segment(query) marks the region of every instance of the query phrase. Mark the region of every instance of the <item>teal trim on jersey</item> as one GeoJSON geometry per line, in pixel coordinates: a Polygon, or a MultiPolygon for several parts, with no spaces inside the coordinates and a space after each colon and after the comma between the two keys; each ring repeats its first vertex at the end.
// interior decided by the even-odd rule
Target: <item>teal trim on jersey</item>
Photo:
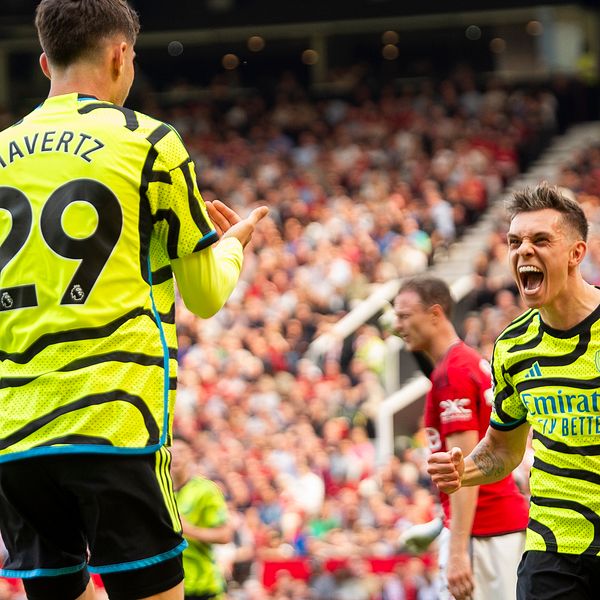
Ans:
{"type": "Polygon", "coordinates": [[[85,562],[74,566],[55,569],[44,569],[22,570],[0,569],[0,576],[10,578],[16,578],[29,579],[39,577],[59,576],[78,572],[84,569],[87,564],[85,562]]]}
{"type": "Polygon", "coordinates": [[[201,243],[205,241],[210,238],[215,237],[218,239],[218,232],[217,234],[216,230],[211,230],[211,231],[201,237],[198,243],[201,243]]]}
{"type": "Polygon", "coordinates": [[[70,454],[88,454],[139,455],[156,453],[165,444],[161,442],[153,445],[140,448],[117,447],[113,446],[76,444],[57,446],[47,446],[35,448],[26,451],[18,452],[0,456],[0,464],[26,458],[38,457],[40,456],[70,454]]]}
{"type": "Polygon", "coordinates": [[[179,545],[171,550],[161,554],[141,560],[102,566],[94,566],[88,565],[88,570],[93,573],[98,574],[113,573],[139,569],[163,562],[172,558],[182,553],[184,549],[188,546],[187,541],[183,540],[179,545]]]}
{"type": "Polygon", "coordinates": [[[161,319],[155,303],[153,292],[152,273],[149,254],[147,258],[148,268],[148,274],[150,290],[150,297],[152,305],[152,309],[159,331],[163,353],[163,369],[164,373],[163,400],[163,429],[160,440],[159,446],[163,446],[166,442],[169,419],[169,396],[168,398],[170,384],[169,363],[169,350],[161,319]]]}
{"type": "Polygon", "coordinates": [[[490,419],[490,426],[495,429],[500,430],[511,430],[517,427],[527,421],[526,415],[525,417],[506,423],[499,422],[492,419],[490,419]]]}

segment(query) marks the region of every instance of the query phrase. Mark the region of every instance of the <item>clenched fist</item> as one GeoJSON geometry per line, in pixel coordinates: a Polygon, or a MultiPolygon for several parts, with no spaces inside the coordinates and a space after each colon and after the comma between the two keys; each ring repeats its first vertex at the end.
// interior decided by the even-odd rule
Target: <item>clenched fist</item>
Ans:
{"type": "Polygon", "coordinates": [[[464,472],[464,459],[462,451],[459,447],[454,447],[448,452],[437,452],[432,454],[428,461],[428,468],[427,470],[433,481],[440,491],[450,495],[461,487],[461,479],[464,472]]]}

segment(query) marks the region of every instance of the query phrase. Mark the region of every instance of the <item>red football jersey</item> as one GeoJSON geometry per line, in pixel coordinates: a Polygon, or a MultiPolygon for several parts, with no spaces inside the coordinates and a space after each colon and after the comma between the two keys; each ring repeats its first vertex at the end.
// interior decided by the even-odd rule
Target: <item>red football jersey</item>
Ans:
{"type": "MultiPolygon", "coordinates": [[[[446,449],[446,436],[456,433],[473,430],[477,431],[480,439],[485,435],[489,424],[493,397],[491,386],[491,373],[489,363],[462,341],[453,345],[431,373],[432,388],[426,399],[424,420],[430,449],[434,452],[446,449]]],[[[493,536],[526,529],[528,518],[528,508],[526,499],[520,492],[511,474],[496,483],[480,486],[476,511],[472,531],[472,536],[493,536]]],[[[447,521],[450,516],[449,497],[441,492],[441,500],[447,521]]]]}

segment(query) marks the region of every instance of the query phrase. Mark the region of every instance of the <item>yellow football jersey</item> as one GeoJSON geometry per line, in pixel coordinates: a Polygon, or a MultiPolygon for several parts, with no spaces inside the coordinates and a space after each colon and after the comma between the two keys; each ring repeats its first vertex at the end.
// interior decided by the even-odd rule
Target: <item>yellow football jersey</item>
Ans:
{"type": "Polygon", "coordinates": [[[174,283],[169,261],[203,249],[218,240],[197,188],[193,164],[178,134],[170,126],[140,113],[76,93],[50,98],[18,123],[0,134],[0,462],[35,455],[71,452],[103,452],[126,453],[153,452],[168,440],[176,385],[177,350],[174,311],[174,283]]]}
{"type": "Polygon", "coordinates": [[[567,331],[556,330],[546,325],[537,310],[529,310],[507,327],[496,342],[493,357],[494,408],[490,425],[497,430],[512,430],[527,421],[533,429],[534,460],[530,478],[531,500],[526,546],[526,550],[549,551],[571,554],[600,555],[600,503],[598,496],[600,479],[600,306],[592,314],[578,325],[567,331]]]}

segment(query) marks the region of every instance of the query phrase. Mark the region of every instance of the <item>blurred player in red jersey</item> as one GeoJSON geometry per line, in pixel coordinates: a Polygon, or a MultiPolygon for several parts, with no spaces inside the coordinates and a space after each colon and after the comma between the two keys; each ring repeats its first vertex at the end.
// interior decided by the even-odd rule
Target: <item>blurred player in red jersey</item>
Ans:
{"type": "MultiPolygon", "coordinates": [[[[425,423],[429,446],[433,452],[458,446],[465,454],[470,452],[485,434],[489,424],[492,398],[490,366],[482,357],[460,339],[450,319],[453,303],[449,288],[441,279],[424,275],[404,281],[394,301],[396,333],[402,337],[410,351],[426,353],[435,367],[430,375],[432,387],[426,398],[425,423]]],[[[528,509],[526,500],[517,487],[511,475],[494,484],[461,489],[451,496],[440,494],[446,520],[446,527],[440,536],[439,562],[441,574],[440,599],[453,597],[457,600],[514,600],[516,593],[516,577],[518,564],[524,547],[528,509]]]]}

